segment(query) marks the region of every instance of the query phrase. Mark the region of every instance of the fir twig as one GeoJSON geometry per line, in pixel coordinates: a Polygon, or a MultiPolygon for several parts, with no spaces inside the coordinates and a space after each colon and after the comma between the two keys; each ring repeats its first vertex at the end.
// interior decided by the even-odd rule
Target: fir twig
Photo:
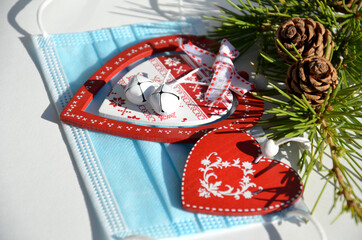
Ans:
{"type": "MultiPolygon", "coordinates": [[[[237,3],[227,0],[235,11],[231,11],[220,7],[221,15],[209,18],[221,23],[220,27],[216,28],[209,34],[217,39],[228,38],[230,42],[242,52],[254,44],[258,44],[260,53],[256,66],[257,72],[266,76],[269,80],[279,82],[285,79],[288,66],[278,55],[275,46],[275,34],[281,23],[292,17],[311,18],[321,23],[333,33],[334,48],[329,41],[326,46],[325,57],[331,48],[330,60],[338,73],[339,83],[333,91],[329,90],[324,103],[318,107],[311,106],[306,99],[287,94],[284,90],[271,83],[273,93],[279,94],[278,98],[274,97],[268,92],[252,93],[256,96],[271,103],[273,107],[265,112],[272,114],[272,118],[259,122],[266,126],[267,136],[276,139],[284,137],[298,136],[306,132],[313,143],[310,152],[304,152],[298,164],[304,173],[302,179],[306,185],[310,174],[315,168],[322,173],[327,172],[323,181],[333,181],[335,185],[335,201],[332,207],[333,210],[338,200],[344,202],[340,213],[349,212],[356,222],[362,222],[361,205],[361,168],[362,155],[359,151],[362,146],[358,141],[362,138],[362,129],[360,121],[362,114],[362,101],[361,97],[362,87],[362,39],[360,19],[361,9],[356,7],[356,0],[349,10],[343,1],[346,13],[342,14],[336,11],[333,5],[327,5],[332,1],[309,0],[297,1],[271,0],[245,1],[239,0],[237,3]],[[331,154],[330,159],[332,167],[327,169],[322,161],[328,148],[331,154]],[[342,163],[341,159],[345,159],[346,163],[342,163]]],[[[294,55],[285,49],[282,43],[277,39],[276,43],[295,61],[302,58],[295,45],[291,44],[294,55]]],[[[320,195],[313,210],[319,201],[320,195]]]]}

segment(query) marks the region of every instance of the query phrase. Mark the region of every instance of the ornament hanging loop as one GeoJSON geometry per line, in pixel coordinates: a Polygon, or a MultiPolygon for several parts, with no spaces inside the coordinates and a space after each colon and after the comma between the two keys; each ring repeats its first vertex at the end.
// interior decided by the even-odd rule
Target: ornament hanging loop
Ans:
{"type": "Polygon", "coordinates": [[[274,141],[269,139],[264,142],[261,146],[261,150],[262,152],[254,161],[254,163],[258,163],[262,157],[270,158],[273,158],[279,151],[279,146],[288,142],[292,141],[301,143],[301,146],[302,150],[307,150],[311,147],[311,143],[307,138],[301,137],[292,137],[290,138],[286,138],[280,139],[275,142],[274,141]]]}

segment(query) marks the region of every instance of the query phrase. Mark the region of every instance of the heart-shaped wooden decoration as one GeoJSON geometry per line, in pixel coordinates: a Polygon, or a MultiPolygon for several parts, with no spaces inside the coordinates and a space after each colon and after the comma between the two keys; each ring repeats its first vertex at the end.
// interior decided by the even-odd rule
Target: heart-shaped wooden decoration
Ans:
{"type": "Polygon", "coordinates": [[[276,160],[270,159],[261,159],[256,165],[252,162],[261,152],[259,143],[248,133],[229,127],[221,127],[210,132],[203,136],[194,146],[189,155],[184,169],[181,193],[182,205],[186,210],[194,212],[221,215],[233,215],[237,216],[254,215],[261,215],[279,211],[291,205],[301,197],[303,189],[299,176],[296,171],[289,166],[276,160]]]}
{"type": "MultiPolygon", "coordinates": [[[[100,90],[121,72],[128,67],[133,67],[146,58],[157,56],[168,53],[180,54],[184,52],[179,47],[179,40],[190,41],[205,49],[209,49],[215,41],[205,37],[182,35],[171,35],[152,39],[148,39],[133,46],[120,53],[110,60],[93,74],[75,94],[71,100],[61,113],[60,118],[63,122],[92,130],[125,137],[144,140],[164,142],[195,142],[207,132],[224,125],[228,125],[232,124],[245,130],[251,128],[260,118],[264,109],[264,105],[263,101],[254,97],[248,93],[243,96],[235,96],[232,107],[230,109],[228,114],[218,120],[199,124],[194,124],[187,126],[172,126],[164,124],[148,125],[137,122],[137,118],[136,114],[129,114],[124,121],[111,118],[100,114],[96,114],[87,109],[100,90]],[[129,121],[128,117],[134,119],[129,121]]],[[[172,74],[174,78],[181,77],[183,73],[179,67],[170,62],[166,59],[163,65],[168,65],[168,69],[172,70],[172,74]]],[[[109,103],[114,106],[119,105],[126,99],[115,95],[116,99],[110,99],[109,103]]],[[[160,117],[151,115],[138,108],[138,114],[144,114],[145,117],[160,117]]],[[[126,112],[130,110],[123,108],[118,110],[126,112]]]]}

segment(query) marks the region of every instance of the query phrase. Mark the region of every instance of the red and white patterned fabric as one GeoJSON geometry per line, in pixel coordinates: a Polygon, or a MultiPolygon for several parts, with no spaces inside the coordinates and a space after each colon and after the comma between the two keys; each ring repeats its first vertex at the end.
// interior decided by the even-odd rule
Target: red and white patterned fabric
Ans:
{"type": "Polygon", "coordinates": [[[200,68],[205,68],[214,72],[209,86],[205,96],[205,99],[209,101],[221,100],[227,90],[231,90],[237,94],[242,96],[247,92],[254,88],[254,85],[250,83],[238,74],[233,64],[232,59],[236,58],[240,54],[232,45],[228,40],[224,39],[221,43],[219,51],[217,55],[196,46],[191,42],[185,44],[180,40],[180,48],[188,55],[197,62],[200,68]]]}

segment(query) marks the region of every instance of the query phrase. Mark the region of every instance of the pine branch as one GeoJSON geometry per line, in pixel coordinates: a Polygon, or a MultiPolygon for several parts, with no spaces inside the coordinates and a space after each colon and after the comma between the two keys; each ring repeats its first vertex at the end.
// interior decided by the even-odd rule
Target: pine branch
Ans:
{"type": "Polygon", "coordinates": [[[350,212],[351,216],[358,222],[362,222],[361,205],[361,167],[362,155],[357,151],[362,148],[357,139],[362,139],[362,129],[360,121],[362,114],[362,100],[361,96],[362,88],[362,39],[360,19],[361,13],[360,0],[355,0],[349,9],[344,3],[339,10],[332,1],[309,0],[297,1],[249,0],[245,2],[241,0],[237,3],[227,0],[234,11],[219,7],[221,15],[207,18],[220,22],[220,27],[215,28],[209,35],[217,39],[227,38],[242,53],[256,43],[259,48],[260,55],[255,66],[258,74],[263,74],[270,82],[272,89],[265,92],[251,93],[255,96],[271,103],[273,107],[265,111],[274,117],[259,122],[266,128],[267,136],[274,139],[297,136],[307,133],[309,139],[313,142],[311,152],[304,152],[298,164],[300,168],[304,173],[302,178],[306,186],[310,174],[316,165],[321,172],[327,172],[324,181],[335,180],[335,202],[332,209],[336,206],[337,201],[343,201],[344,203],[341,213],[350,212]],[[334,46],[328,41],[325,52],[325,58],[330,49],[331,51],[329,59],[337,71],[339,83],[334,90],[330,89],[326,95],[323,104],[316,107],[311,105],[304,95],[298,96],[288,93],[271,82],[280,82],[286,79],[288,69],[290,65],[282,61],[276,49],[278,45],[291,59],[298,60],[304,57],[298,51],[297,46],[292,42],[289,50],[279,41],[275,41],[276,32],[281,24],[292,17],[309,18],[319,22],[332,32],[334,46]],[[331,152],[331,169],[326,169],[322,163],[325,150],[329,148],[331,152]],[[342,164],[341,158],[346,159],[346,164],[342,164]],[[340,9],[345,10],[343,15],[340,9]],[[273,94],[279,96],[274,98],[273,94]]]}
{"type": "Polygon", "coordinates": [[[341,163],[340,163],[338,155],[339,147],[334,143],[333,136],[334,134],[329,131],[328,129],[328,125],[323,119],[322,123],[323,131],[326,131],[326,137],[329,147],[331,151],[331,157],[333,161],[333,166],[331,170],[332,170],[336,178],[338,184],[341,188],[340,192],[337,194],[343,194],[344,198],[346,202],[346,209],[348,209],[357,222],[361,221],[362,217],[362,213],[361,200],[357,198],[352,196],[353,192],[349,184],[346,183],[344,179],[343,173],[340,167],[341,163]]]}

